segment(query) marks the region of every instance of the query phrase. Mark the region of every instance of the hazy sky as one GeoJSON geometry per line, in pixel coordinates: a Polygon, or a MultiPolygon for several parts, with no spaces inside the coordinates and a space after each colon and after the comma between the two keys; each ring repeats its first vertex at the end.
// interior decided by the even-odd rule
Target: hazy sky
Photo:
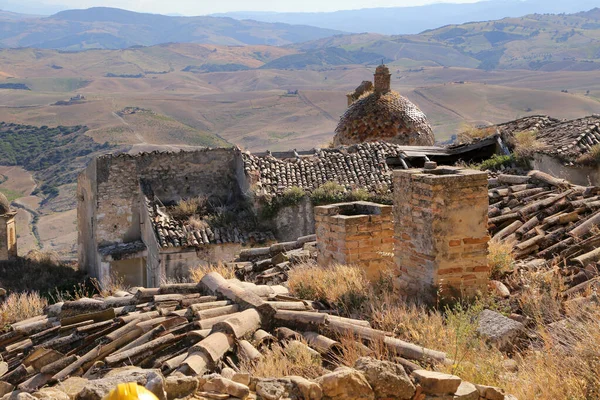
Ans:
{"type": "Polygon", "coordinates": [[[116,7],[136,11],[167,14],[200,15],[220,12],[237,11],[277,11],[281,12],[292,11],[305,11],[309,12],[328,11],[377,7],[393,7],[418,5],[443,2],[458,3],[475,2],[479,0],[445,0],[441,1],[431,0],[281,0],[277,1],[269,0],[172,0],[168,1],[162,0],[31,0],[23,0],[21,4],[33,3],[49,5],[64,6],[68,8],[85,8],[99,6],[116,7]]]}

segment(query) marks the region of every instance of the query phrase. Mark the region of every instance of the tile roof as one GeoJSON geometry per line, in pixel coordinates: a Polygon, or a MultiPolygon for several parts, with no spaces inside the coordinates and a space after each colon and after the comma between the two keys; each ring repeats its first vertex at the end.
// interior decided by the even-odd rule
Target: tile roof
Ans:
{"type": "Polygon", "coordinates": [[[364,188],[372,192],[382,188],[390,190],[392,182],[392,169],[386,164],[386,159],[392,157],[399,157],[403,152],[399,145],[383,142],[373,142],[360,144],[334,149],[320,149],[312,156],[281,159],[270,156],[258,156],[247,153],[243,154],[245,173],[257,187],[259,191],[271,195],[276,195],[291,187],[296,186],[310,192],[327,182],[334,181],[348,188],[364,188]]]}
{"type": "Polygon", "coordinates": [[[233,223],[227,226],[217,226],[206,223],[199,226],[195,226],[186,221],[181,221],[174,218],[168,214],[160,204],[150,201],[146,199],[148,212],[150,216],[159,245],[163,248],[197,247],[210,244],[218,244],[237,243],[243,245],[257,243],[262,243],[275,240],[273,233],[269,231],[264,232],[258,231],[249,231],[240,224],[233,223]]]}
{"type": "Polygon", "coordinates": [[[572,162],[577,162],[577,159],[590,151],[592,146],[600,144],[600,116],[591,116],[569,121],[560,122],[540,129],[537,135],[537,140],[541,142],[544,147],[542,153],[553,155],[558,157],[565,161],[572,162]]]}

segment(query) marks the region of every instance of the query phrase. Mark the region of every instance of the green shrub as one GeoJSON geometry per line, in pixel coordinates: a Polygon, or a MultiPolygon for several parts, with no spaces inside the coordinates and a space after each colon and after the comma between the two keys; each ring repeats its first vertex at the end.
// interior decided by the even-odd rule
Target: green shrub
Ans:
{"type": "Polygon", "coordinates": [[[285,207],[293,206],[299,204],[306,195],[306,192],[301,188],[296,186],[292,186],[284,191],[282,194],[273,198],[266,200],[263,199],[261,214],[262,218],[268,219],[273,217],[277,214],[279,210],[285,207]]]}
{"type": "Polygon", "coordinates": [[[313,191],[311,195],[311,200],[313,204],[317,206],[322,205],[343,202],[347,200],[345,188],[341,185],[335,182],[328,182],[313,191]]]}
{"type": "Polygon", "coordinates": [[[483,170],[491,170],[493,171],[501,169],[501,167],[509,166],[515,162],[515,158],[514,155],[499,155],[495,154],[489,159],[484,161],[478,165],[478,169],[483,170]]]}
{"type": "Polygon", "coordinates": [[[370,201],[371,196],[369,192],[365,189],[363,188],[358,188],[360,189],[355,189],[350,192],[347,197],[348,202],[349,201],[370,201]]]}

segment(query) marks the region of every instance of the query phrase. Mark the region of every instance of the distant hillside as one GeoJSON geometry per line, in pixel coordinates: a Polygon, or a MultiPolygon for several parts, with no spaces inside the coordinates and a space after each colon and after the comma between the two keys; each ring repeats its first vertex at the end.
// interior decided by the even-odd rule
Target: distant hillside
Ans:
{"type": "Polygon", "coordinates": [[[369,8],[357,10],[347,10],[332,12],[316,13],[236,12],[216,14],[213,16],[230,17],[242,20],[247,19],[266,22],[277,22],[309,25],[355,33],[370,32],[392,35],[403,34],[415,34],[427,30],[450,24],[460,24],[475,21],[483,21],[499,19],[507,17],[517,17],[534,13],[572,13],[590,9],[599,5],[597,0],[487,0],[469,4],[461,4],[441,3],[409,7],[369,8]]]}
{"type": "MultiPolygon", "coordinates": [[[[596,8],[591,11],[565,15],[533,14],[518,18],[507,18],[496,21],[477,22],[460,25],[449,25],[416,35],[386,36],[370,34],[360,34],[348,36],[336,36],[291,46],[308,54],[332,48],[343,49],[349,52],[358,51],[378,55],[396,66],[442,66],[467,67],[485,69],[526,69],[550,71],[562,70],[579,71],[600,69],[600,9],[596,8]]],[[[270,65],[278,65],[280,60],[273,60],[270,65]]]]}
{"type": "Polygon", "coordinates": [[[73,10],[63,11],[46,18],[15,18],[14,14],[0,13],[0,23],[2,30],[0,37],[0,47],[29,47],[75,51],[89,49],[119,49],[137,45],[147,46],[169,42],[235,45],[283,45],[314,40],[341,33],[335,30],[279,23],[268,23],[252,21],[240,21],[230,18],[202,17],[178,17],[150,14],[138,13],[112,8],[97,7],[84,10],[73,10]]]}

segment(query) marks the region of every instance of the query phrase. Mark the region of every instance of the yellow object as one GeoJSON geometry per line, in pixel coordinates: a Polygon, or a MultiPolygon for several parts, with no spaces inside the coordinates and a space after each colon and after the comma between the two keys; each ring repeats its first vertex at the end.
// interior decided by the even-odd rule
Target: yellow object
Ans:
{"type": "Polygon", "coordinates": [[[120,384],[107,395],[103,400],[158,400],[158,398],[151,392],[147,389],[139,385],[135,382],[131,382],[129,383],[124,383],[120,384]]]}

